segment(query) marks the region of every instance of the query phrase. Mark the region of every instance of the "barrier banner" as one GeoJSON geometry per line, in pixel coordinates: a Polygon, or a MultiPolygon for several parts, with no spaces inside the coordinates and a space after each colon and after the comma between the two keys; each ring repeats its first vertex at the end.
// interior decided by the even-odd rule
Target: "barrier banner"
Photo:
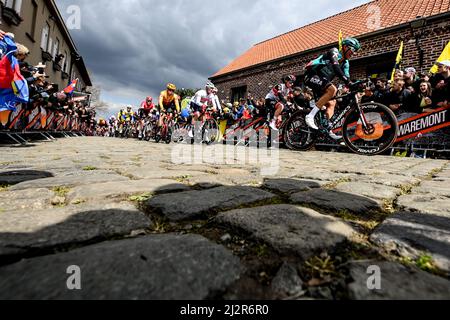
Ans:
{"type": "Polygon", "coordinates": [[[16,129],[20,129],[18,128],[19,126],[21,121],[19,120],[24,116],[25,112],[25,109],[22,104],[18,104],[15,111],[11,112],[9,116],[9,120],[8,129],[12,130],[16,129]]]}
{"type": "Polygon", "coordinates": [[[399,142],[432,132],[442,129],[446,127],[450,127],[450,105],[433,111],[432,113],[426,113],[415,116],[399,122],[399,136],[396,142],[399,142]]]}
{"type": "Polygon", "coordinates": [[[55,119],[55,113],[51,111],[48,111],[48,115],[47,116],[45,130],[50,130],[54,127],[52,126],[55,119]]]}
{"type": "Polygon", "coordinates": [[[35,107],[28,115],[28,124],[25,129],[28,130],[34,127],[40,118],[41,114],[40,111],[41,113],[40,107],[35,107]]]}
{"type": "Polygon", "coordinates": [[[63,127],[63,131],[67,131],[69,122],[69,116],[67,115],[64,116],[63,127]]]}
{"type": "Polygon", "coordinates": [[[47,111],[44,107],[41,107],[41,115],[40,128],[44,129],[46,128],[48,112],[47,111]]]}
{"type": "Polygon", "coordinates": [[[7,110],[0,112],[0,124],[3,126],[7,126],[7,125],[9,122],[9,116],[10,118],[11,111],[7,110]]]}
{"type": "Polygon", "coordinates": [[[61,131],[63,127],[64,123],[64,117],[63,115],[58,113],[57,116],[56,125],[56,129],[57,131],[61,131]]]}

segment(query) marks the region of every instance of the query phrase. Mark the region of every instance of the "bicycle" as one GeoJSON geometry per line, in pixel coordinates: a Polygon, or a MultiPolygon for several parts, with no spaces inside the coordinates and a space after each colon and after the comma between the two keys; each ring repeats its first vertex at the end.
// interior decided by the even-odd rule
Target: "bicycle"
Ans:
{"type": "MultiPolygon", "coordinates": [[[[359,81],[352,85],[349,93],[336,98],[336,99],[349,97],[348,105],[339,113],[335,114],[332,120],[332,130],[336,133],[342,132],[345,145],[354,153],[362,155],[378,155],[383,153],[387,150],[392,147],[396,140],[399,132],[397,119],[393,111],[386,106],[381,104],[372,102],[363,104],[359,104],[358,93],[362,92],[365,85],[370,84],[370,80],[366,81],[359,81]]],[[[328,136],[329,133],[328,122],[324,111],[318,113],[316,120],[319,130],[311,129],[306,123],[305,117],[309,114],[309,110],[300,110],[291,117],[287,124],[284,134],[284,141],[287,147],[292,150],[305,151],[312,149],[320,136],[328,136]]]]}
{"type": "Polygon", "coordinates": [[[163,141],[167,144],[171,144],[172,138],[173,128],[175,124],[174,119],[174,114],[172,113],[167,113],[164,118],[162,125],[160,128],[155,127],[155,139],[156,143],[163,141]]]}

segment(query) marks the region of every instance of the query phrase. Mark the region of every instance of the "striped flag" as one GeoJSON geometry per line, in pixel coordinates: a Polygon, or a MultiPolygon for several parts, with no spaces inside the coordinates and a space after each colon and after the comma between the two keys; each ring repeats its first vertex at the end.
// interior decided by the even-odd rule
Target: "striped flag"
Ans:
{"type": "Polygon", "coordinates": [[[6,36],[3,40],[8,42],[9,48],[11,51],[4,55],[0,62],[0,111],[14,111],[17,103],[28,103],[29,99],[29,90],[28,85],[25,79],[21,74],[18,61],[14,54],[17,49],[17,47],[13,40],[6,36]]]}
{"type": "Polygon", "coordinates": [[[65,88],[63,92],[70,95],[71,94],[75,91],[77,84],[79,79],[78,78],[74,80],[73,80],[70,85],[66,88],[65,88]]]}

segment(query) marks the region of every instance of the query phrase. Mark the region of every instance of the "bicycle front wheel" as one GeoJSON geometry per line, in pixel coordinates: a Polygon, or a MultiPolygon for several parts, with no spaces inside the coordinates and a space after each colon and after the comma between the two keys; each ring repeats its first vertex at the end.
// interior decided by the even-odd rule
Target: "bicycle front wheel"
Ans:
{"type": "Polygon", "coordinates": [[[383,153],[390,148],[395,142],[398,136],[398,122],[394,113],[386,106],[376,103],[367,103],[360,106],[362,113],[355,109],[349,113],[345,119],[343,127],[343,134],[346,145],[355,153],[362,155],[378,155],[383,153]]]}

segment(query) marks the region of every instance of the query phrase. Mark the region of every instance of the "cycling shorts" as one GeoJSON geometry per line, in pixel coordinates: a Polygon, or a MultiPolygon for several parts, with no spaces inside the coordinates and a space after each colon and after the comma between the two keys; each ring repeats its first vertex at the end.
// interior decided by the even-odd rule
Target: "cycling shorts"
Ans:
{"type": "Polygon", "coordinates": [[[318,98],[324,95],[325,91],[332,85],[328,78],[319,76],[320,75],[311,75],[313,76],[306,75],[305,80],[305,85],[311,89],[312,89],[316,97],[318,98]]]}

